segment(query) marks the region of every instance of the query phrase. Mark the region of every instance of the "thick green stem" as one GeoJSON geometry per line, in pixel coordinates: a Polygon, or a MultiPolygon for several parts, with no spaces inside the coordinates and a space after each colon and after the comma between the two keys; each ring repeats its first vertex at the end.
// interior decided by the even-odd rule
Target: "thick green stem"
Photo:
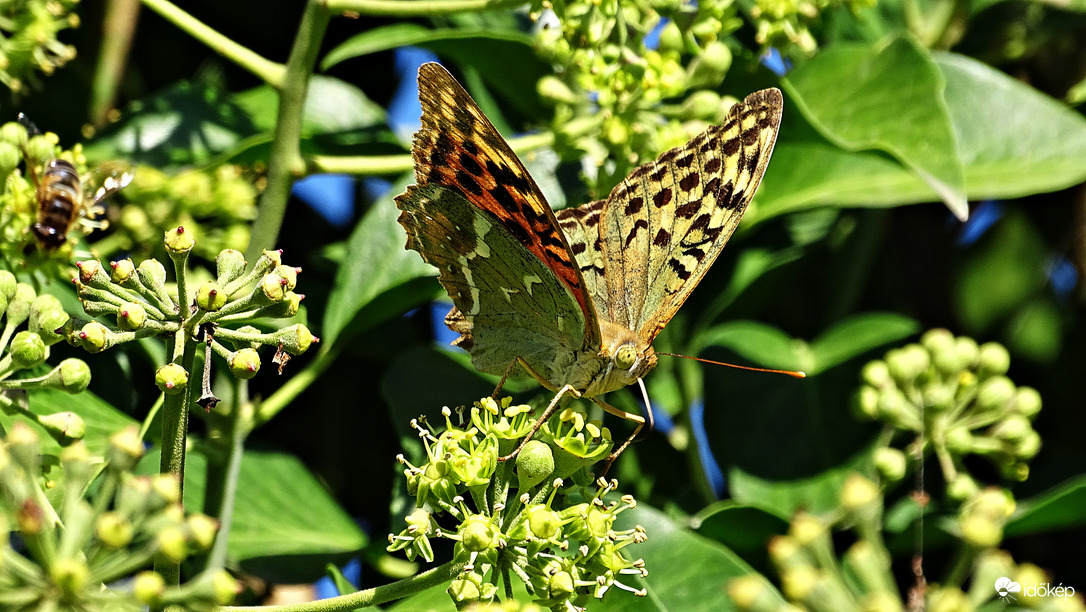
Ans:
{"type": "MultiPolygon", "coordinates": [[[[215,542],[209,555],[206,569],[216,569],[225,567],[227,559],[227,545],[234,515],[234,508],[245,441],[252,427],[252,411],[250,403],[242,400],[241,388],[245,385],[239,383],[235,388],[232,400],[233,409],[229,426],[229,446],[228,457],[224,470],[217,462],[209,461],[208,468],[207,492],[204,511],[219,520],[220,526],[215,542]]],[[[205,359],[211,357],[205,354],[205,359]]]]}
{"type": "MultiPolygon", "coordinates": [[[[193,371],[196,343],[188,341],[187,334],[182,326],[169,342],[173,363],[177,363],[189,373],[189,382],[183,392],[166,395],[163,402],[162,417],[160,473],[174,475],[178,480],[180,492],[183,493],[187,428],[192,389],[195,385],[193,371]]],[[[160,555],[155,558],[154,569],[163,577],[167,584],[180,584],[180,565],[160,555]]]]}
{"type": "Polygon", "coordinates": [[[319,2],[312,0],[307,3],[287,65],[280,92],[278,113],[268,166],[267,184],[261,198],[258,216],[253,226],[246,259],[255,261],[264,249],[271,249],[277,241],[292,183],[297,178],[293,170],[303,165],[299,145],[301,136],[303,113],[310,77],[316,62],[321,43],[331,15],[319,2]]]}
{"type": "Polygon", "coordinates": [[[398,600],[437,586],[456,577],[463,569],[463,563],[448,563],[412,577],[389,584],[337,597],[298,604],[255,607],[226,606],[219,608],[220,612],[238,612],[251,610],[262,612],[339,612],[353,610],[363,607],[375,606],[388,602],[398,600]]]}
{"type": "Polygon", "coordinates": [[[265,82],[276,87],[282,87],[286,77],[284,66],[266,59],[209,27],[167,0],[142,0],[145,5],[222,56],[250,72],[265,82]]]}

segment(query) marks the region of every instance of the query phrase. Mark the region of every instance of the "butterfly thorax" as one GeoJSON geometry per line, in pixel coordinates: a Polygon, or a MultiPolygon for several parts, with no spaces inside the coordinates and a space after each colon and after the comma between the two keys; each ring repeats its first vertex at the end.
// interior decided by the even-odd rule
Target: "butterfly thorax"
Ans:
{"type": "Polygon", "coordinates": [[[598,396],[630,385],[646,375],[655,367],[657,359],[652,347],[642,342],[633,331],[622,326],[606,321],[600,321],[601,345],[598,351],[586,350],[577,353],[573,361],[565,372],[559,375],[560,380],[554,381],[557,387],[568,383],[587,397],[598,396]]]}

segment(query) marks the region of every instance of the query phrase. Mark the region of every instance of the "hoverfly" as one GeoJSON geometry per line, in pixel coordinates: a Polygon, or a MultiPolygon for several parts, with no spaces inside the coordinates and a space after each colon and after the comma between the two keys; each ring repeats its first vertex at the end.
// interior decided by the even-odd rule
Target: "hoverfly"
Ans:
{"type": "MultiPolygon", "coordinates": [[[[63,159],[55,158],[45,163],[39,177],[35,162],[23,146],[24,159],[31,184],[35,186],[35,196],[37,204],[37,218],[30,231],[38,243],[45,251],[54,251],[67,241],[69,232],[77,220],[93,228],[100,229],[105,227],[105,221],[93,221],[91,217],[103,213],[102,202],[128,184],[133,178],[132,173],[122,169],[114,169],[101,181],[92,198],[88,198],[84,190],[83,180],[72,163],[63,159]]],[[[41,134],[40,130],[21,112],[17,121],[27,129],[28,138],[41,134]]]]}

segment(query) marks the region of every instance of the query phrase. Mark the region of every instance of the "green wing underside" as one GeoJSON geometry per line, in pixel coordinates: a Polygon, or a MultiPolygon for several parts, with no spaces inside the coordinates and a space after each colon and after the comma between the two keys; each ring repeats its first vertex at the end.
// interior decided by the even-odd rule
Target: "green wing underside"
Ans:
{"type": "Polygon", "coordinates": [[[410,187],[396,202],[403,212],[399,220],[408,233],[408,247],[419,251],[425,260],[440,270],[439,280],[468,324],[467,329],[460,329],[476,370],[500,375],[520,356],[538,373],[552,381],[556,371],[571,361],[575,351],[581,348],[584,336],[584,318],[578,303],[559,279],[490,214],[474,206],[460,193],[436,184],[410,187]]]}

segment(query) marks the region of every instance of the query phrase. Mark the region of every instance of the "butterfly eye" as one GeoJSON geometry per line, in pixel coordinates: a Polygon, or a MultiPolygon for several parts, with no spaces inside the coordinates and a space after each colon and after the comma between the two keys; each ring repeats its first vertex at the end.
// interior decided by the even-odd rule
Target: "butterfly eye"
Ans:
{"type": "Polygon", "coordinates": [[[619,347],[614,356],[614,360],[617,367],[622,370],[628,370],[634,365],[637,359],[637,353],[635,347],[629,344],[626,344],[619,347]]]}

